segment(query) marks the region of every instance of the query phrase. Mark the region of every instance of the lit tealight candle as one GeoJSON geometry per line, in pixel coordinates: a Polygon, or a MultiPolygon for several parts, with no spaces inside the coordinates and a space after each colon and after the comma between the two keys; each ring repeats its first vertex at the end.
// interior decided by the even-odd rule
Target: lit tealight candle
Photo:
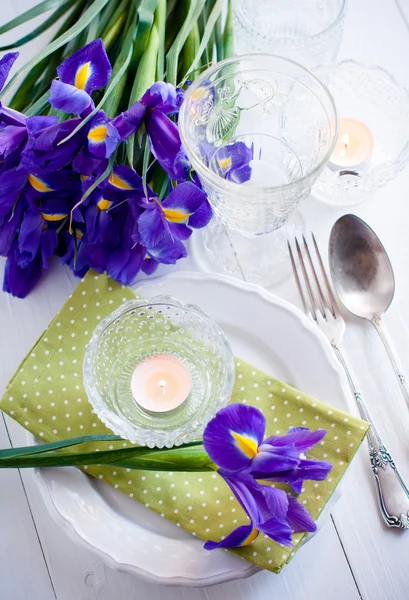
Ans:
{"type": "Polygon", "coordinates": [[[143,408],[152,412],[168,412],[180,406],[188,397],[191,390],[191,378],[189,370],[183,362],[174,356],[164,354],[151,357],[141,362],[134,370],[131,380],[131,389],[134,399],[143,408]]]}
{"type": "Polygon", "coordinates": [[[374,142],[372,132],[365,124],[358,120],[342,118],[339,123],[339,133],[333,154],[331,156],[329,166],[333,168],[350,169],[362,166],[368,161],[373,152],[374,142]]]}

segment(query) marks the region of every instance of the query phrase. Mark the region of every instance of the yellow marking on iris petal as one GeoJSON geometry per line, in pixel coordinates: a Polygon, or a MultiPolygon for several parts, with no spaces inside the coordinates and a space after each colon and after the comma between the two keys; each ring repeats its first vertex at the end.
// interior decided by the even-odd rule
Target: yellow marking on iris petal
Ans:
{"type": "Polygon", "coordinates": [[[41,213],[41,215],[45,221],[55,222],[58,221],[62,220],[68,216],[68,214],[59,213],[53,214],[51,214],[41,213]]]}
{"type": "Polygon", "coordinates": [[[235,440],[237,446],[244,454],[250,458],[252,458],[257,455],[258,449],[258,445],[256,440],[246,435],[243,435],[233,431],[231,431],[231,434],[235,440]]]}
{"type": "Polygon", "coordinates": [[[79,90],[84,90],[88,80],[91,74],[92,70],[90,60],[88,62],[80,66],[77,71],[74,84],[79,90]]]}
{"type": "Polygon", "coordinates": [[[226,157],[228,158],[220,159],[218,160],[220,167],[224,169],[230,168],[232,165],[232,161],[231,157],[226,157]]]}
{"type": "Polygon", "coordinates": [[[97,143],[101,143],[106,140],[107,134],[107,126],[105,125],[100,125],[102,126],[97,126],[91,129],[88,134],[88,139],[92,141],[90,142],[97,143]]]}
{"type": "Polygon", "coordinates": [[[80,178],[82,182],[85,182],[88,178],[90,176],[84,175],[80,175],[80,178]]]}
{"type": "Polygon", "coordinates": [[[103,198],[97,202],[97,205],[100,210],[106,210],[110,208],[112,204],[112,201],[107,200],[103,198]]]}
{"type": "Polygon", "coordinates": [[[123,179],[116,174],[112,172],[110,176],[109,177],[108,182],[115,187],[116,187],[122,190],[132,190],[133,188],[123,179]]]}
{"type": "Polygon", "coordinates": [[[83,232],[77,229],[75,232],[77,238],[80,239],[82,238],[84,234],[83,233],[83,232]]]}
{"type": "Polygon", "coordinates": [[[250,544],[257,538],[259,531],[257,528],[253,527],[253,528],[249,535],[240,546],[241,547],[246,546],[250,544]]]}
{"type": "Polygon", "coordinates": [[[182,212],[182,211],[175,209],[166,209],[166,208],[162,210],[164,210],[165,218],[169,221],[175,223],[182,223],[192,214],[182,212]]]}
{"type": "Polygon", "coordinates": [[[147,253],[145,256],[145,259],[151,259],[151,258],[147,253]]]}
{"type": "Polygon", "coordinates": [[[36,191],[41,192],[48,192],[53,191],[52,188],[48,187],[42,180],[35,176],[31,174],[29,174],[28,179],[29,182],[36,191]]]}

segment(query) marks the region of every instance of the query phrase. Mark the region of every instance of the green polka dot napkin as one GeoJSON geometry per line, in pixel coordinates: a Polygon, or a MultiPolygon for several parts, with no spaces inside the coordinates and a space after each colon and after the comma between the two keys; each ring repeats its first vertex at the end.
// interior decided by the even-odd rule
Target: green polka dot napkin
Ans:
{"type": "MultiPolygon", "coordinates": [[[[123,302],[135,296],[133,291],[117,284],[105,276],[91,272],[81,281],[76,290],[22,363],[10,383],[0,403],[0,408],[10,415],[31,432],[48,442],[89,433],[102,433],[108,431],[92,411],[82,384],[82,366],[85,347],[99,321],[123,302]]],[[[357,450],[368,428],[365,422],[312,398],[269,376],[243,361],[237,360],[236,384],[231,401],[253,404],[263,411],[267,419],[267,434],[284,434],[292,426],[307,426],[312,429],[324,428],[328,431],[325,440],[308,455],[316,459],[325,459],[333,463],[333,469],[328,479],[322,482],[306,481],[299,499],[316,519],[332,494],[357,450]]],[[[101,479],[202,539],[218,540],[240,524],[246,524],[247,518],[223,480],[215,473],[197,473],[143,472],[95,465],[83,468],[91,475],[101,479]]],[[[234,551],[244,558],[264,568],[277,572],[291,558],[305,534],[295,534],[294,539],[295,548],[290,550],[261,535],[251,545],[234,551]]],[[[114,442],[126,446],[127,442],[114,442]]],[[[107,447],[101,442],[99,449],[107,447]]]]}

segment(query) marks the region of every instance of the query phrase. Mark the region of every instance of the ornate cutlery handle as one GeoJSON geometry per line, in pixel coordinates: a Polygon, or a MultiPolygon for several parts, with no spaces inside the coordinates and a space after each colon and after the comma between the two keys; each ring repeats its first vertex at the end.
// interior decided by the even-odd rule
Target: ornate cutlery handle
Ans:
{"type": "Polygon", "coordinates": [[[383,343],[399,382],[402,393],[408,407],[409,409],[409,387],[395,349],[384,326],[384,321],[382,315],[375,315],[371,321],[379,335],[379,336],[383,343]]]}
{"type": "Polygon", "coordinates": [[[355,398],[361,417],[371,424],[367,437],[370,459],[373,473],[376,483],[381,513],[384,520],[388,526],[409,529],[409,490],[405,484],[394,462],[374,424],[365,401],[357,386],[347,359],[341,345],[333,342],[331,344],[337,357],[344,369],[352,392],[355,398]]]}

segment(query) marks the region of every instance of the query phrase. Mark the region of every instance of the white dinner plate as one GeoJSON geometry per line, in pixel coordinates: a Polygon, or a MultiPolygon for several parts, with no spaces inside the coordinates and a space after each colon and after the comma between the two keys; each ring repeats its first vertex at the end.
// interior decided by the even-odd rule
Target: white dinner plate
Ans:
{"type": "MultiPolygon", "coordinates": [[[[75,468],[35,469],[35,476],[49,511],[76,541],[80,540],[118,570],[135,573],[150,581],[173,585],[205,586],[250,576],[257,571],[257,567],[235,555],[221,550],[208,552],[203,549],[203,542],[106,484],[83,473],[75,468]]],[[[295,307],[258,286],[218,275],[184,272],[161,278],[146,280],[135,289],[147,299],[159,294],[169,294],[183,301],[197,304],[216,320],[227,335],[235,354],[282,380],[320,399],[346,410],[347,390],[343,373],[331,351],[328,342],[315,326],[295,307]]]]}

